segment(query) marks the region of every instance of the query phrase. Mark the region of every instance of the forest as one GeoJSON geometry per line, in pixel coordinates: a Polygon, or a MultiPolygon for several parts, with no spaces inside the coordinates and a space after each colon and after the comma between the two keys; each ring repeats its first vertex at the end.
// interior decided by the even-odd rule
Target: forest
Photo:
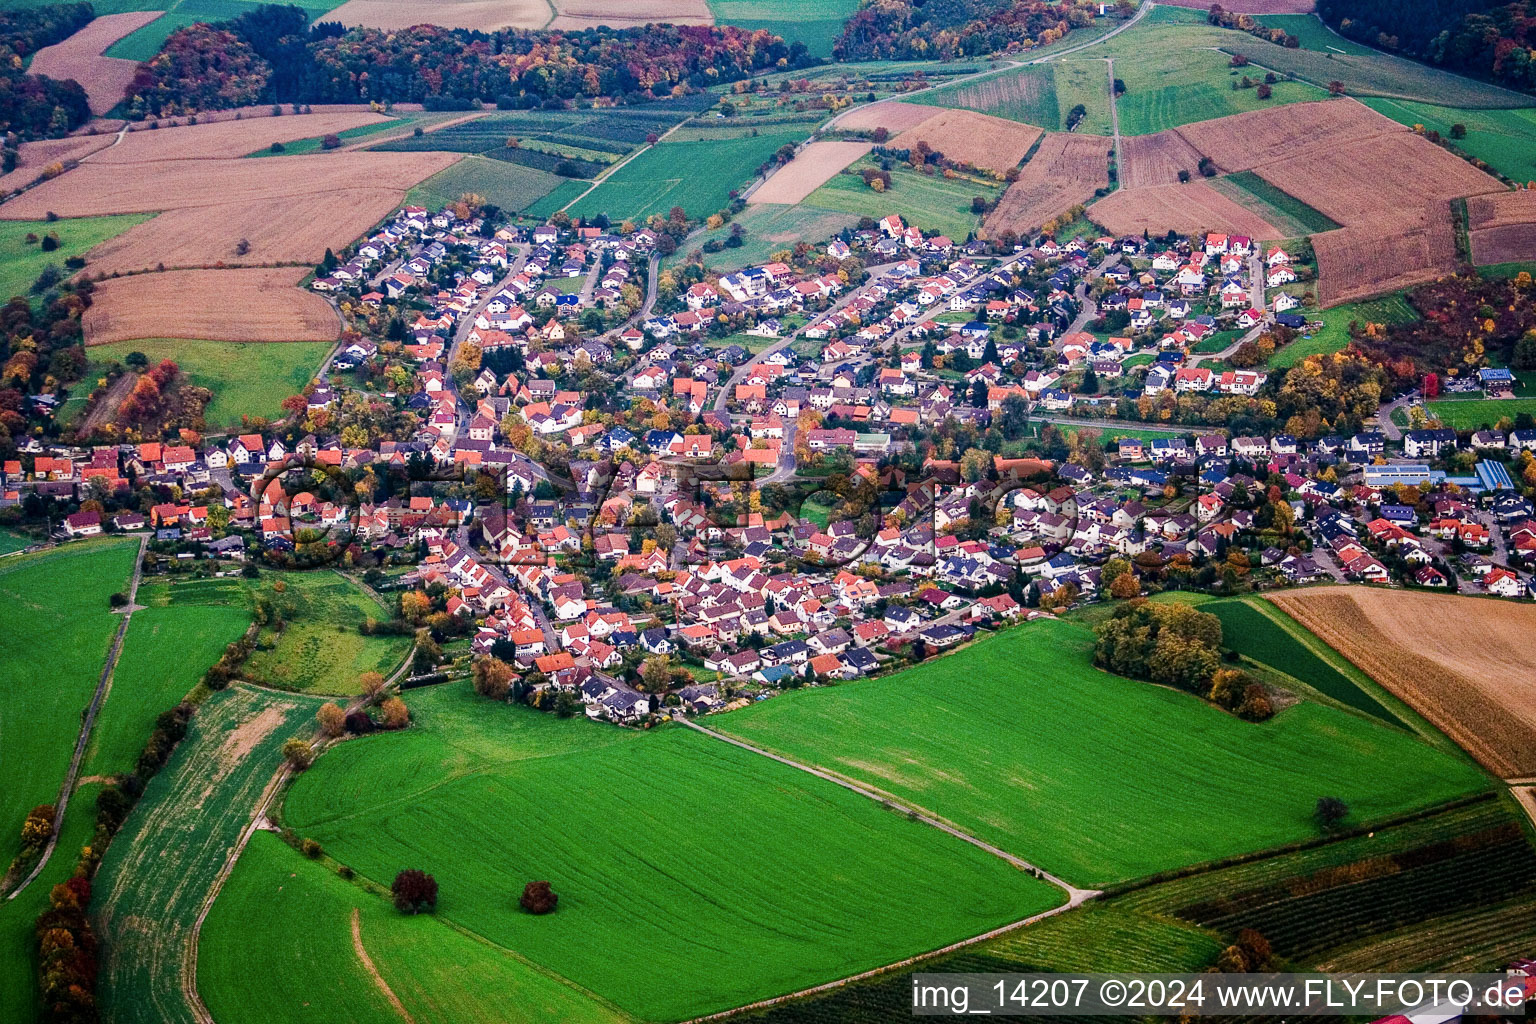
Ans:
{"type": "Polygon", "coordinates": [[[833,47],[834,58],[850,61],[885,59],[944,59],[1028,48],[1055,42],[1073,29],[1091,25],[1097,9],[1093,3],[1049,3],[1042,0],[1017,0],[999,5],[972,0],[864,0],[833,47]]]}
{"type": "Polygon", "coordinates": [[[732,27],[653,25],[628,29],[593,28],[579,31],[505,30],[489,33],[424,25],[392,32],[322,23],[307,31],[300,7],[265,5],[229,21],[189,26],[171,35],[159,54],[143,66],[128,92],[132,117],[155,116],[263,102],[333,103],[420,102],[441,108],[489,101],[505,107],[564,106],[567,101],[604,97],[625,103],[664,98],[769,70],[813,63],[801,43],[789,44],[766,31],[732,27]]]}
{"type": "Polygon", "coordinates": [[[1354,347],[1388,368],[1399,381],[1410,381],[1426,373],[1440,373],[1452,368],[1466,374],[1489,364],[1490,358],[1518,369],[1536,368],[1536,289],[1528,272],[1503,280],[1469,273],[1445,278],[1414,288],[1407,299],[1423,318],[1399,324],[1352,324],[1354,347]]]}
{"type": "Polygon", "coordinates": [[[1517,90],[1536,91],[1536,62],[1531,52],[1536,46],[1536,6],[1527,0],[1502,4],[1492,0],[1318,0],[1317,10],[1324,21],[1344,35],[1382,49],[1517,90]]]}
{"type": "Polygon", "coordinates": [[[91,21],[96,14],[90,3],[73,3],[0,12],[0,131],[16,133],[24,138],[61,137],[86,122],[91,117],[86,93],[80,85],[72,80],[62,82],[24,71],[24,60],[38,50],[63,40],[91,21]]]}

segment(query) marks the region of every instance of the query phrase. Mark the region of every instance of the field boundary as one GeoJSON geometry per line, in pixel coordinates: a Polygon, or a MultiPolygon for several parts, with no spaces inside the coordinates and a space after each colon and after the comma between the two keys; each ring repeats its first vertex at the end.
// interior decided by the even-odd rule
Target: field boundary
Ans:
{"type": "Polygon", "coordinates": [[[415,1020],[388,984],[376,967],[362,940],[360,921],[360,908],[354,906],[351,911],[350,920],[352,943],[355,952],[364,968],[378,988],[400,1016],[408,1024],[415,1024],[415,1020]]]}

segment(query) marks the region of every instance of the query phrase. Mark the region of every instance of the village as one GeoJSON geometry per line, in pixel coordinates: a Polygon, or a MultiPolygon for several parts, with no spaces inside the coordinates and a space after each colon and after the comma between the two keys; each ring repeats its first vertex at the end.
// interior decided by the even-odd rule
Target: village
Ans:
{"type": "MultiPolygon", "coordinates": [[[[659,231],[551,223],[531,230],[409,206],[312,280],[353,327],[280,426],[182,444],[148,441],[81,450],[29,440],[2,469],[5,507],[64,509],[56,538],[149,530],[168,571],[214,571],[218,563],[368,569],[379,587],[429,592],[472,639],[473,654],[511,664],[528,690],[576,698],[589,716],[632,725],[666,711],[709,712],[807,683],[852,679],[913,664],[1013,620],[1169,588],[1227,593],[1332,580],[1449,589],[1515,599],[1536,597],[1536,512],[1510,476],[1536,452],[1536,428],[1473,432],[1367,424],[1351,436],[1298,437],[1192,428],[1114,435],[1117,420],[1202,401],[1263,402],[1265,371],[1201,367],[1200,342],[1227,331],[1226,353],[1287,340],[1308,327],[1291,284],[1309,273],[1304,256],[1237,236],[1042,239],[1010,251],[923,234],[891,216],[782,261],[715,276],[691,261],[660,271],[659,231]],[[407,433],[362,445],[344,410],[365,400],[402,412],[407,433]]],[[[1509,371],[1487,371],[1456,386],[1508,389],[1509,371]]]]}

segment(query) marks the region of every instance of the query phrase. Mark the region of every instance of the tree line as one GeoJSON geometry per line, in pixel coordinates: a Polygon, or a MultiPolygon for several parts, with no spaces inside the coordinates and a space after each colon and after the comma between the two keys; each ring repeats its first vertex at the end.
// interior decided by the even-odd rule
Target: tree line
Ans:
{"type": "MultiPolygon", "coordinates": [[[[832,47],[835,59],[851,61],[886,59],[947,59],[1023,49],[1057,42],[1073,29],[1091,25],[1097,9],[1093,3],[1051,3],[1044,0],[1017,0],[1001,5],[960,0],[864,0],[832,47]]],[[[1131,4],[1121,0],[1116,8],[1128,15],[1131,4]]]]}
{"type": "Polygon", "coordinates": [[[1324,21],[1347,37],[1430,64],[1522,91],[1536,91],[1536,63],[1531,54],[1536,45],[1536,13],[1529,2],[1501,3],[1497,0],[1319,0],[1317,11],[1324,21]]]}
{"type": "MultiPolygon", "coordinates": [[[[62,41],[93,20],[95,13],[90,3],[72,3],[0,12],[0,130],[27,138],[60,137],[88,121],[91,115],[85,90],[73,79],[62,81],[26,72],[24,62],[39,49],[62,41]]],[[[8,152],[5,160],[13,165],[14,157],[8,152]]]]}

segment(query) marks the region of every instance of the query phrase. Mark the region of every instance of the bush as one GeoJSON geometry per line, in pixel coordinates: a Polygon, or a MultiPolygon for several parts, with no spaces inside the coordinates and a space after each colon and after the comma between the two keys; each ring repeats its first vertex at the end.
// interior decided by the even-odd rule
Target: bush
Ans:
{"type": "Polygon", "coordinates": [[[60,244],[57,235],[49,233],[41,238],[41,250],[45,252],[51,252],[57,250],[60,244]]]}
{"type": "Polygon", "coordinates": [[[323,854],[323,848],[319,842],[311,838],[305,838],[301,844],[300,849],[303,854],[310,859],[319,859],[323,854]]]}
{"type": "Polygon", "coordinates": [[[403,913],[412,914],[435,908],[438,895],[438,886],[434,877],[418,869],[405,869],[398,873],[390,887],[396,908],[403,913]]]}
{"type": "Polygon", "coordinates": [[[341,147],[341,140],[338,134],[332,133],[328,133],[322,137],[321,146],[322,150],[333,150],[341,147]]]}
{"type": "Polygon", "coordinates": [[[116,608],[124,607],[128,602],[128,595],[123,592],[114,592],[109,597],[109,607],[116,608]]]}
{"type": "Polygon", "coordinates": [[[345,880],[352,880],[355,876],[355,871],[349,865],[340,865],[337,869],[338,876],[345,880]]]}
{"type": "Polygon", "coordinates": [[[558,896],[552,892],[551,886],[548,881],[531,881],[526,885],[519,902],[524,911],[538,915],[543,915],[554,911],[558,902],[558,896]]]}

